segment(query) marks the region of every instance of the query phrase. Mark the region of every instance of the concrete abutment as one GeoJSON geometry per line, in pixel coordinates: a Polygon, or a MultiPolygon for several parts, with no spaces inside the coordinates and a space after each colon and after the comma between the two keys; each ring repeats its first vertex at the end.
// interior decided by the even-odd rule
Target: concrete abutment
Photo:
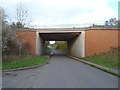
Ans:
{"type": "Polygon", "coordinates": [[[85,31],[80,32],[80,34],[81,35],[77,36],[71,40],[68,41],[68,54],[73,56],[80,57],[85,57],[85,31]]]}
{"type": "Polygon", "coordinates": [[[36,55],[43,55],[45,52],[45,48],[46,50],[45,45],[45,41],[41,36],[38,31],[37,33],[36,31],[36,55]]]}

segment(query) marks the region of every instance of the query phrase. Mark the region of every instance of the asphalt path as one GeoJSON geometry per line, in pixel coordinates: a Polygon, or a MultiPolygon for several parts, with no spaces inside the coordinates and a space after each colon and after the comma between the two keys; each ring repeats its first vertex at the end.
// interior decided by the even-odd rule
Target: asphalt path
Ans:
{"type": "Polygon", "coordinates": [[[3,88],[118,88],[118,79],[117,77],[90,66],[82,63],[78,61],[72,59],[68,57],[62,55],[58,55],[58,51],[56,56],[55,53],[56,50],[53,50],[53,56],[51,58],[49,64],[47,64],[41,67],[27,70],[25,70],[3,73],[3,84],[2,82],[3,88]]]}

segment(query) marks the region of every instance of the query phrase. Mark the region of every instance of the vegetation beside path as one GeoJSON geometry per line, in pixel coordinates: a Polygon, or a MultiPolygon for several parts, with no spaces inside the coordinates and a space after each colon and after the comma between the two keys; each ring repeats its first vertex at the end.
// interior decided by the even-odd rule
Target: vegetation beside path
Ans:
{"type": "Polygon", "coordinates": [[[118,56],[120,55],[120,51],[116,51],[114,52],[104,53],[102,54],[91,56],[85,58],[81,58],[84,60],[98,64],[102,66],[109,67],[114,69],[118,69],[118,68],[120,64],[120,62],[118,62],[118,56]]]}
{"type": "Polygon", "coordinates": [[[47,57],[39,56],[28,56],[19,60],[7,61],[2,63],[2,70],[11,69],[20,68],[32,66],[45,64],[48,60],[48,58],[47,57]]]}

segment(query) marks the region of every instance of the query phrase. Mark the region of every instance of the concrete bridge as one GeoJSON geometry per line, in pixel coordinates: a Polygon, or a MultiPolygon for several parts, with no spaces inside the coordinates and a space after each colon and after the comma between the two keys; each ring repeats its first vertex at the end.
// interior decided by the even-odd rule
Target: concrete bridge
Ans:
{"type": "Polygon", "coordinates": [[[18,36],[22,34],[22,39],[28,42],[29,42],[30,48],[30,52],[37,55],[43,55],[46,49],[45,41],[67,41],[68,54],[73,55],[71,56],[82,57],[90,56],[92,55],[101,53],[110,51],[111,49],[118,48],[118,34],[119,30],[101,29],[94,29],[76,28],[49,28],[45,29],[38,29],[30,31],[17,31],[17,34],[18,36]]]}

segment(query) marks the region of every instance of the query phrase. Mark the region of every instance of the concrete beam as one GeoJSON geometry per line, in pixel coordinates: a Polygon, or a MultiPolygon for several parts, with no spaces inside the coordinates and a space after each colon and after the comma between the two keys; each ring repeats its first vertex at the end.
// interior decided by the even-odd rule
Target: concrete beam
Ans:
{"type": "Polygon", "coordinates": [[[84,28],[42,28],[40,29],[35,29],[35,31],[42,33],[63,33],[67,32],[67,33],[71,32],[75,32],[86,31],[90,29],[84,28]]]}
{"type": "Polygon", "coordinates": [[[70,33],[71,32],[67,33],[40,33],[40,35],[44,40],[51,41],[67,41],[75,37],[77,36],[75,35],[79,34],[74,32],[70,33]]]}

